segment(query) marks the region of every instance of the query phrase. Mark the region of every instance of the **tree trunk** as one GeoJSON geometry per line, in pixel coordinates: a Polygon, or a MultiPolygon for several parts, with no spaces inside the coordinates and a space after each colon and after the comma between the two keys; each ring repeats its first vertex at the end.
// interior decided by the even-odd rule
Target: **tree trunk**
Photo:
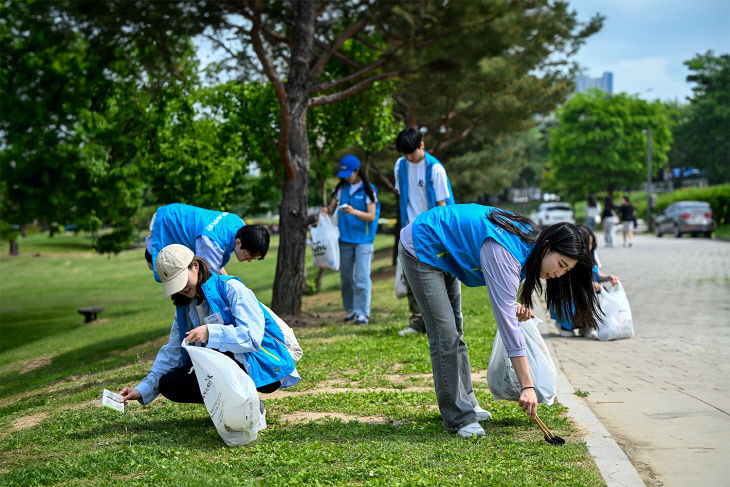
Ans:
{"type": "Polygon", "coordinates": [[[20,255],[19,254],[19,248],[17,240],[11,240],[9,243],[9,255],[14,256],[20,255]]]}
{"type": "Polygon", "coordinates": [[[290,69],[286,87],[287,106],[291,119],[289,130],[288,147],[291,163],[294,169],[294,177],[286,176],[280,208],[280,240],[272,303],[272,309],[280,315],[290,316],[300,314],[302,298],[306,284],[305,254],[306,250],[307,217],[310,177],[310,157],[307,132],[307,115],[310,83],[309,67],[313,52],[315,9],[312,1],[302,0],[296,3],[290,69]]]}

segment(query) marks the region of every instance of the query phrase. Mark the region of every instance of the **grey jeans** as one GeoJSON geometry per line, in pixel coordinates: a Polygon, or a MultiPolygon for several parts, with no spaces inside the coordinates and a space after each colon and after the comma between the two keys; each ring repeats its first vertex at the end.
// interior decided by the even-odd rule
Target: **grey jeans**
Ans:
{"type": "Polygon", "coordinates": [[[478,404],[472,387],[468,349],[463,339],[463,321],[461,311],[460,281],[453,276],[429,265],[421,262],[411,255],[399,243],[399,257],[402,267],[423,317],[429,342],[432,369],[437,400],[445,428],[454,432],[463,427],[477,421],[474,407],[478,404]]]}

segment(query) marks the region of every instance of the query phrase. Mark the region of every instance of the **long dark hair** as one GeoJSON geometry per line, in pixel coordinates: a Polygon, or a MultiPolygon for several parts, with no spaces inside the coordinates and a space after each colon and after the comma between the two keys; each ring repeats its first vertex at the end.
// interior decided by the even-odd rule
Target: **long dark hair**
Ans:
{"type": "Polygon", "coordinates": [[[527,217],[501,209],[495,209],[487,216],[491,222],[529,242],[535,244],[525,263],[526,277],[519,294],[519,302],[532,309],[532,297],[534,292],[542,293],[543,286],[540,277],[543,258],[551,250],[578,261],[575,267],[558,278],[548,279],[546,283],[545,298],[548,309],[554,310],[560,319],[571,319],[577,327],[597,328],[597,319],[602,313],[596,296],[593,290],[592,277],[593,257],[588,248],[588,243],[575,225],[564,222],[551,225],[541,231],[537,231],[537,225],[527,217]],[[575,307],[575,313],[571,308],[571,302],[575,307]]]}
{"type": "MultiPolygon", "coordinates": [[[[372,202],[375,202],[375,196],[373,190],[367,177],[365,173],[361,167],[356,169],[362,181],[364,190],[366,194],[372,202]]],[[[333,198],[337,193],[337,191],[341,189],[343,185],[347,182],[345,178],[341,178],[337,185],[334,189],[332,193],[333,198]]]]}
{"type": "MultiPolygon", "coordinates": [[[[198,296],[203,296],[202,286],[211,276],[211,272],[208,265],[205,260],[195,255],[188,267],[188,269],[192,269],[195,263],[197,263],[198,269],[198,280],[196,288],[197,305],[201,303],[203,299],[198,296]]],[[[179,292],[171,295],[171,300],[175,306],[186,306],[191,303],[192,299],[179,292]]]]}
{"type": "Polygon", "coordinates": [[[596,264],[594,252],[597,247],[597,241],[594,233],[586,226],[580,225],[578,228],[585,240],[588,247],[588,251],[590,252],[593,265],[594,267],[596,264]]]}

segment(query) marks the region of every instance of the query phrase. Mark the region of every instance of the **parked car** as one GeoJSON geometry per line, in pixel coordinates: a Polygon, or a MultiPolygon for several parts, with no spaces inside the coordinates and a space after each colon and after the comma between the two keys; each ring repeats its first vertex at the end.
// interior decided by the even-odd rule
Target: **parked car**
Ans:
{"type": "Polygon", "coordinates": [[[688,233],[695,237],[702,233],[705,237],[710,238],[712,233],[715,229],[715,223],[712,217],[712,211],[709,203],[698,201],[678,201],[670,205],[659,215],[655,218],[655,228],[656,236],[659,237],[666,233],[671,233],[676,237],[681,237],[682,234],[688,233]]]}
{"type": "Polygon", "coordinates": [[[531,215],[531,219],[541,227],[549,226],[555,223],[563,222],[567,222],[575,224],[575,215],[569,204],[557,202],[547,202],[539,205],[538,210],[531,215]]]}

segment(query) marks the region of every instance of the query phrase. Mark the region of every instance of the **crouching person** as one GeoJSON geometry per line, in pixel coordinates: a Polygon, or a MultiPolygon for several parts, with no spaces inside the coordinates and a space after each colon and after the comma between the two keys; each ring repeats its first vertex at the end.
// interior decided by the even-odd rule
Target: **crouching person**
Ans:
{"type": "Polygon", "coordinates": [[[205,261],[183,245],[173,244],[162,249],[156,258],[156,267],[163,283],[164,294],[171,297],[176,310],[168,344],[161,348],[148,375],[135,388],[124,387],[120,393],[126,401],[137,400],[142,404],[148,404],[160,394],[172,401],[183,403],[204,403],[189,356],[180,344],[185,339],[191,344],[218,350],[233,359],[251,377],[259,393],[272,393],[278,389],[293,386],[300,380],[293,360],[285,345],[285,339],[272,317],[262,306],[253,293],[236,277],[220,275],[210,272],[205,261]]]}

